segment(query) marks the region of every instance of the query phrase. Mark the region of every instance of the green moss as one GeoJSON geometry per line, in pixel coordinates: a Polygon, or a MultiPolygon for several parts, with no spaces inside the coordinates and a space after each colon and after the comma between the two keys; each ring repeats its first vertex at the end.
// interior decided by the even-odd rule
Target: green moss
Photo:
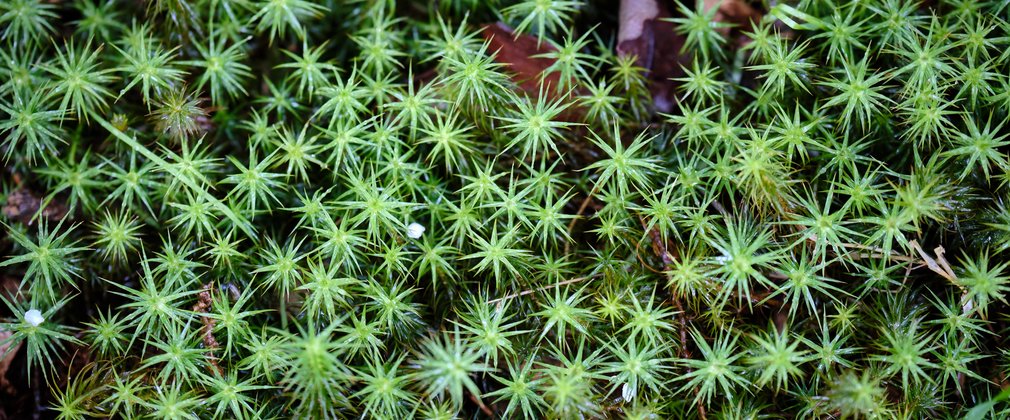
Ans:
{"type": "Polygon", "coordinates": [[[550,0],[403,2],[376,0],[64,1],[0,0],[0,195],[5,201],[0,236],[0,317],[1,348],[17,395],[0,395],[0,413],[28,416],[34,408],[17,406],[37,389],[44,416],[203,418],[321,417],[430,418],[703,418],[780,417],[906,418],[1010,415],[999,388],[1010,365],[1007,328],[1010,222],[1004,202],[1010,177],[1010,52],[1010,7],[995,1],[732,1],[734,7],[754,9],[753,23],[694,1],[678,1],[650,28],[656,56],[639,58],[617,53],[619,2],[550,0]],[[517,31],[490,41],[483,25],[499,20],[517,31]],[[654,106],[653,93],[675,101],[654,106]]]}

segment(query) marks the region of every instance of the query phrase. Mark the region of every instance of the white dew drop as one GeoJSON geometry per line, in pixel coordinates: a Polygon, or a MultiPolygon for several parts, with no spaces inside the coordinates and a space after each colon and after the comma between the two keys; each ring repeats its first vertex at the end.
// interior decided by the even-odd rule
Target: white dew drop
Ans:
{"type": "Polygon", "coordinates": [[[26,311],[24,315],[24,320],[28,323],[35,327],[36,327],[43,323],[44,319],[40,311],[36,309],[31,309],[26,311]]]}
{"type": "Polygon", "coordinates": [[[412,239],[417,239],[422,236],[426,229],[423,225],[418,223],[414,222],[407,225],[407,236],[412,239]]]}

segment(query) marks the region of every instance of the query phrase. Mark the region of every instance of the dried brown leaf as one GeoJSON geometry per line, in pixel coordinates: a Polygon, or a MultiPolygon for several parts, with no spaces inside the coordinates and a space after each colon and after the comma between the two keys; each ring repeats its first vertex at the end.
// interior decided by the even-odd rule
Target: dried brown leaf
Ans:
{"type": "MultiPolygon", "coordinates": [[[[45,199],[31,190],[25,187],[19,187],[8,193],[7,200],[2,209],[3,216],[11,220],[15,220],[24,224],[30,225],[41,207],[44,203],[45,199]]],[[[40,216],[45,218],[51,222],[55,222],[63,219],[67,214],[67,208],[63,203],[54,198],[47,206],[42,209],[40,216]]]]}
{"type": "MultiPolygon", "coordinates": [[[[11,347],[11,343],[7,343],[0,345],[0,394],[12,395],[17,391],[13,384],[9,383],[6,378],[6,374],[17,352],[21,346],[20,342],[11,347]]],[[[8,339],[13,333],[11,332],[0,329],[0,343],[8,339]]]]}
{"type": "Polygon", "coordinates": [[[676,33],[673,24],[662,19],[672,16],[665,4],[655,0],[622,0],[620,5],[617,53],[622,56],[635,56],[637,65],[646,70],[654,105],[659,112],[670,112],[675,102],[675,91],[676,83],[669,79],[681,76],[683,72],[681,66],[689,61],[689,56],[680,53],[684,43],[684,37],[676,33]]]}
{"type": "MultiPolygon", "coordinates": [[[[759,21],[763,15],[760,12],[745,1],[741,0],[704,0],[703,5],[705,11],[710,11],[712,7],[718,7],[715,17],[715,21],[734,24],[739,28],[747,29],[755,22],[759,21]]],[[[729,34],[731,30],[730,28],[719,28],[725,34],[729,34]]]]}
{"type": "Polygon", "coordinates": [[[549,43],[539,43],[535,37],[528,35],[515,36],[512,28],[501,22],[485,26],[482,30],[482,36],[489,42],[489,51],[496,52],[495,61],[506,65],[513,79],[521,89],[534,96],[538,94],[541,78],[544,77],[544,83],[549,86],[557,86],[559,75],[553,72],[543,77],[543,72],[554,63],[553,59],[534,56],[555,50],[549,43]]]}
{"type": "MultiPolygon", "coordinates": [[[[661,112],[671,112],[675,103],[677,83],[669,79],[683,76],[682,65],[689,64],[692,55],[681,53],[686,38],[676,33],[673,23],[663,20],[672,16],[665,2],[655,0],[622,0],[620,5],[617,53],[622,56],[635,56],[640,67],[646,69],[655,108],[661,112]]],[[[704,0],[703,7],[707,11],[714,7],[719,7],[714,20],[735,24],[734,28],[719,29],[739,46],[746,42],[746,38],[740,34],[740,30],[749,30],[752,24],[761,18],[761,13],[743,0],[704,0]]]]}

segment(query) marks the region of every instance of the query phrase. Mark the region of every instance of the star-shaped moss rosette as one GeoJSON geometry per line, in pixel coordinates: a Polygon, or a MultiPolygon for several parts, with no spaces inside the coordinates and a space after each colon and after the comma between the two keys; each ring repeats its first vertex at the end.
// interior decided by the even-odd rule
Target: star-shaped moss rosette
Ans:
{"type": "Polygon", "coordinates": [[[1010,416],[1006,392],[1010,225],[1006,202],[1010,168],[1010,8],[998,1],[673,1],[449,0],[440,2],[263,0],[249,1],[0,0],[0,417],[17,418],[700,418],[1002,418],[1010,416]]]}

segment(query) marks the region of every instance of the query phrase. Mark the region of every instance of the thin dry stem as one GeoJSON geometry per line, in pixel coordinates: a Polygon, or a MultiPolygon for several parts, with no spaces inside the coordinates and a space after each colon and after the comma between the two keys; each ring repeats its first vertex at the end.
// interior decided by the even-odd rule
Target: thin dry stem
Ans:
{"type": "Polygon", "coordinates": [[[580,282],[592,278],[597,277],[601,274],[587,276],[574,278],[553,284],[534,289],[529,289],[485,302],[488,304],[499,304],[504,301],[519,297],[554,288],[566,285],[580,282]]]}

